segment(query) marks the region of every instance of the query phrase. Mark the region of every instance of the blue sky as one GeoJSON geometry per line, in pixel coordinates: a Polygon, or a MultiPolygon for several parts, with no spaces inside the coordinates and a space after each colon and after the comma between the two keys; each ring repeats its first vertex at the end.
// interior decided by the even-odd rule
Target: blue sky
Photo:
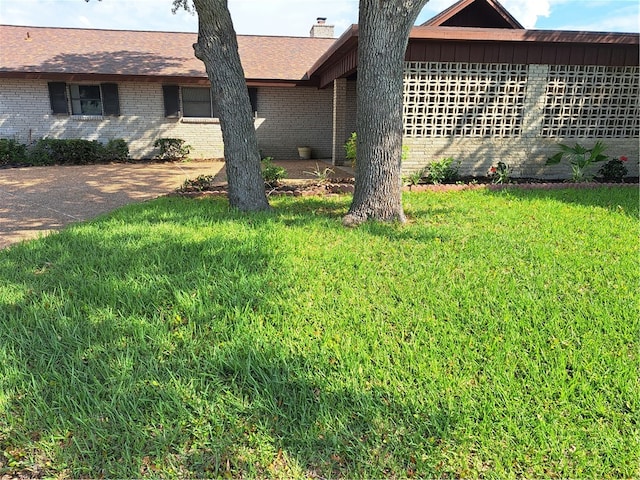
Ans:
{"type": "MultiPolygon", "coordinates": [[[[194,16],[181,12],[175,15],[171,13],[172,0],[107,0],[86,2],[82,0],[0,0],[0,24],[40,26],[179,31],[197,31],[197,22],[194,16]]],[[[357,22],[357,12],[358,0],[228,0],[236,30],[240,34],[305,36],[318,16],[328,17],[327,23],[335,25],[336,35],[340,35],[350,24],[357,22]]],[[[502,5],[527,28],[600,31],[639,32],[640,0],[501,0],[502,5]]],[[[453,4],[456,0],[430,0],[418,18],[419,24],[453,4]]]]}

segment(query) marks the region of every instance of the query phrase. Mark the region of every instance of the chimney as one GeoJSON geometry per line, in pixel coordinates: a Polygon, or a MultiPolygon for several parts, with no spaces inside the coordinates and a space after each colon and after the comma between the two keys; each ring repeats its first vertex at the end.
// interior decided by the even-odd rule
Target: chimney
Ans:
{"type": "Polygon", "coordinates": [[[334,38],[334,26],[326,24],[326,17],[317,17],[317,24],[313,25],[310,31],[310,37],[315,38],[334,38]]]}

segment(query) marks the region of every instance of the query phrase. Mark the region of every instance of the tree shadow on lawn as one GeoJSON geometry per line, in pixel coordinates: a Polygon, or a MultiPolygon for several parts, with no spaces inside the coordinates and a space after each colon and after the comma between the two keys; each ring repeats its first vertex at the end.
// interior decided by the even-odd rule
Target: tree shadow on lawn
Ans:
{"type": "MultiPolygon", "coordinates": [[[[438,469],[430,455],[438,442],[446,438],[454,420],[444,403],[423,404],[384,387],[363,387],[363,379],[351,379],[318,343],[316,352],[300,352],[280,334],[288,322],[272,311],[271,301],[276,295],[295,302],[292,291],[273,280],[286,265],[260,242],[259,228],[240,239],[214,233],[201,240],[184,239],[178,230],[153,236],[117,229],[107,218],[0,253],[0,278],[7,280],[0,292],[1,383],[5,399],[0,405],[0,447],[15,456],[1,468],[14,474],[30,470],[33,475],[64,473],[73,477],[182,475],[189,476],[289,476],[297,472],[307,476],[433,476],[438,469]]],[[[137,205],[141,218],[189,228],[200,220],[175,216],[170,203],[154,212],[137,205]]],[[[251,219],[259,223],[268,214],[251,219]]],[[[136,220],[130,209],[126,218],[136,220]]]]}

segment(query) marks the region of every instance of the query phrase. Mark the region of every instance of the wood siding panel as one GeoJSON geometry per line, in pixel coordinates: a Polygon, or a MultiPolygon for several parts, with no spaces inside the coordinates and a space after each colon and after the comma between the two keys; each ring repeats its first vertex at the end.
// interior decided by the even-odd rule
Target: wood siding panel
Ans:
{"type": "Polygon", "coordinates": [[[455,51],[455,57],[457,62],[462,62],[466,63],[470,62],[470,45],[467,43],[457,43],[455,51]]]}
{"type": "Polygon", "coordinates": [[[586,55],[585,53],[586,49],[584,45],[574,45],[569,47],[569,53],[570,57],[569,60],[569,64],[574,65],[581,65],[585,64],[584,60],[586,55]]]}
{"type": "Polygon", "coordinates": [[[514,53],[513,45],[509,44],[501,44],[499,50],[498,63],[513,63],[513,59],[514,53]]]}
{"type": "Polygon", "coordinates": [[[587,48],[585,49],[583,61],[585,65],[596,65],[598,62],[598,48],[596,47],[590,47],[592,48],[587,48]]]}
{"type": "Polygon", "coordinates": [[[597,50],[597,64],[600,65],[610,65],[611,63],[611,48],[608,46],[600,46],[597,50]]]}

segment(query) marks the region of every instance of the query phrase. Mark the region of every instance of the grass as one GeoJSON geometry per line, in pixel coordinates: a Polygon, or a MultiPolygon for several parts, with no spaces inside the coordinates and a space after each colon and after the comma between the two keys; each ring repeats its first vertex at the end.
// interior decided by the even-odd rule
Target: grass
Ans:
{"type": "Polygon", "coordinates": [[[410,225],[369,224],[351,231],[340,226],[350,198],[276,199],[274,212],[244,216],[228,210],[226,201],[166,198],[125,208],[51,236],[0,252],[0,473],[67,477],[454,477],[633,477],[639,475],[638,300],[638,190],[624,187],[587,190],[415,193],[404,196],[410,225]]]}

